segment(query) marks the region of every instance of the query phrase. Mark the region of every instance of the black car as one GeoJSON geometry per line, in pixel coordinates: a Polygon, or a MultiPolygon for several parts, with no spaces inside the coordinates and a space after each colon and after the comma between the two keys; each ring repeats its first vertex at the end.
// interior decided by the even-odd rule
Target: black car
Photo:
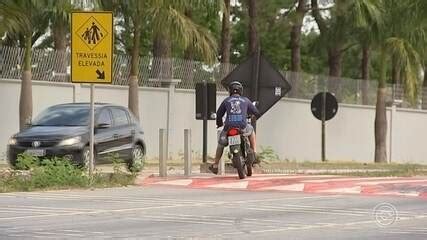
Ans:
{"type": "MultiPolygon", "coordinates": [[[[86,103],[73,103],[71,104],[63,104],[50,107],[44,111],[25,129],[11,137],[8,144],[8,160],[11,165],[15,167],[17,156],[22,153],[27,153],[39,157],[49,157],[56,156],[69,158],[74,162],[83,166],[88,166],[90,153],[89,144],[89,122],[90,104],[86,103]]],[[[109,161],[113,154],[124,160],[126,160],[129,168],[137,169],[142,167],[146,151],[146,147],[143,137],[143,132],[137,120],[127,108],[110,104],[105,104],[95,103],[95,159],[96,163],[109,161]]]]}

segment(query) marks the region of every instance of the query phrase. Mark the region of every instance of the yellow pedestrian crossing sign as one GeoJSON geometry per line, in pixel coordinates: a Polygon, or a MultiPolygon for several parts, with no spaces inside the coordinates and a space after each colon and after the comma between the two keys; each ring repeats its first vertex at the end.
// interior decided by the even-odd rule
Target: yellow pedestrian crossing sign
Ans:
{"type": "Polygon", "coordinates": [[[71,81],[74,83],[112,83],[113,59],[113,16],[112,12],[72,12],[71,17],[71,81]]]}

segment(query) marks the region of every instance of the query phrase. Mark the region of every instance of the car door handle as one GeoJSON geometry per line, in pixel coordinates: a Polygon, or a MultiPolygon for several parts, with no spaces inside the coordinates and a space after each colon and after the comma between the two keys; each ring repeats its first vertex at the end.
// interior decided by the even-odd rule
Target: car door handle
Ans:
{"type": "Polygon", "coordinates": [[[113,134],[113,138],[116,139],[120,138],[119,137],[119,134],[113,134]]]}
{"type": "Polygon", "coordinates": [[[136,131],[135,130],[131,130],[131,135],[135,135],[136,131]]]}

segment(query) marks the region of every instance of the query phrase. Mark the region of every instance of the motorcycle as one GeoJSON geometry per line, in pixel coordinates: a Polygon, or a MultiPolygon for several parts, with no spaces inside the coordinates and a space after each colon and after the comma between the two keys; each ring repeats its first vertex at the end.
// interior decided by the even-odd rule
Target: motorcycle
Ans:
{"type": "Polygon", "coordinates": [[[227,135],[229,150],[228,158],[232,161],[233,166],[237,171],[240,179],[244,179],[247,176],[252,176],[253,169],[252,168],[255,157],[253,151],[250,147],[249,139],[240,129],[236,128],[232,128],[227,131],[227,135]]]}

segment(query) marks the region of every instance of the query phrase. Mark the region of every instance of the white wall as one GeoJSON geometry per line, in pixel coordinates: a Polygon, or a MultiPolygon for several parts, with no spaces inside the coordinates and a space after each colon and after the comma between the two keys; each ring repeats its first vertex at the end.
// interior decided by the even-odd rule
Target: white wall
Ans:
{"type": "MultiPolygon", "coordinates": [[[[283,159],[302,161],[308,160],[319,161],[321,148],[321,123],[311,115],[310,102],[305,100],[283,99],[278,103],[258,121],[258,146],[270,146],[283,159]]],[[[374,127],[375,109],[371,107],[348,105],[341,104],[337,114],[335,118],[327,122],[326,131],[327,158],[331,160],[352,160],[368,162],[372,162],[374,154],[374,127]]],[[[412,162],[427,163],[427,150],[425,146],[427,131],[427,111],[397,109],[394,113],[388,108],[389,129],[393,128],[392,135],[388,132],[388,138],[392,137],[393,148],[391,152],[392,161],[399,162],[412,162]],[[393,114],[392,127],[389,121],[393,114]]],[[[171,155],[176,156],[183,152],[183,129],[188,128],[192,129],[192,149],[197,153],[201,153],[202,147],[202,121],[195,120],[195,96],[193,90],[177,90],[174,95],[170,149],[171,155]]],[[[158,128],[166,128],[167,105],[168,89],[152,88],[140,88],[140,112],[141,122],[144,129],[147,145],[147,153],[149,157],[158,157],[158,128]]],[[[60,103],[89,101],[89,85],[75,85],[68,83],[53,83],[33,81],[33,92],[34,116],[49,106],[60,103]]],[[[4,159],[5,148],[9,137],[19,130],[19,102],[20,80],[0,80],[0,110],[3,114],[0,120],[0,159],[4,159]]],[[[95,100],[99,102],[107,102],[127,106],[128,97],[126,86],[96,85],[95,100]]],[[[215,121],[210,121],[208,130],[209,140],[208,150],[210,155],[214,155],[216,144],[216,134],[215,121]]],[[[227,96],[220,92],[217,97],[217,106],[227,96]]]]}

